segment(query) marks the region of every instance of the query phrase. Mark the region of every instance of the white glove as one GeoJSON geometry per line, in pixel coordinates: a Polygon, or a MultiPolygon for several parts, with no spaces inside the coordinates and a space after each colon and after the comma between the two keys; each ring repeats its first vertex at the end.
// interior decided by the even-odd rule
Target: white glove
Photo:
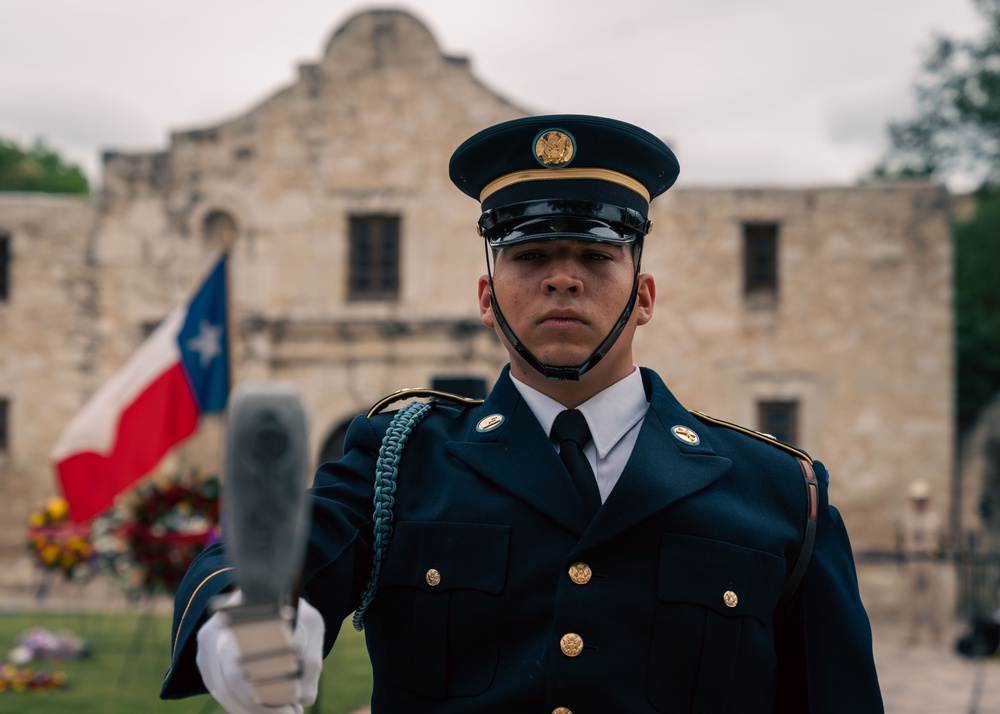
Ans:
{"type": "MultiPolygon", "coordinates": [[[[299,653],[301,661],[301,675],[297,682],[297,699],[284,706],[265,706],[259,702],[240,664],[239,647],[222,611],[214,613],[199,630],[197,637],[198,644],[196,662],[206,687],[214,699],[230,714],[302,714],[304,706],[311,706],[316,700],[322,666],[322,647],[325,629],[322,617],[316,609],[303,599],[299,599],[295,629],[293,635],[293,646],[299,653]]],[[[238,590],[226,605],[239,604],[243,599],[238,590]]]]}

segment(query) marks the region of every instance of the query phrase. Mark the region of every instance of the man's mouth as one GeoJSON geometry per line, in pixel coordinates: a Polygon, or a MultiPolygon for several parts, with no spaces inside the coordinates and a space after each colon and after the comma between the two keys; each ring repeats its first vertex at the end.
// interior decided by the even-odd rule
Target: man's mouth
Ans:
{"type": "Polygon", "coordinates": [[[556,310],[546,313],[539,321],[539,325],[558,326],[569,326],[585,324],[585,320],[575,312],[571,310],[556,310]]]}

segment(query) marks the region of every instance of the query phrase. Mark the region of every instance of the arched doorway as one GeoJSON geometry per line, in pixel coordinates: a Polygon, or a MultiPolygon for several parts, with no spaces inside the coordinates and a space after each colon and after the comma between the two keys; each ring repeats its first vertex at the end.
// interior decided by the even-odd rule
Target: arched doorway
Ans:
{"type": "Polygon", "coordinates": [[[329,435],[323,444],[318,456],[318,464],[339,460],[344,455],[343,447],[346,434],[352,419],[346,419],[339,424],[329,435]]]}

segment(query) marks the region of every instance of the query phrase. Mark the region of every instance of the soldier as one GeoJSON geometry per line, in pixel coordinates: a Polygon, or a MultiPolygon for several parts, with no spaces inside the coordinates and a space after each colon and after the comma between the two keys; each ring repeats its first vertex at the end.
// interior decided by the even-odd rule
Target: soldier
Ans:
{"type": "MultiPolygon", "coordinates": [[[[321,628],[328,653],[345,615],[363,614],[374,676],[372,712],[607,714],[611,712],[881,712],[883,708],[873,661],[869,621],[860,600],[850,544],[839,513],[829,504],[827,470],[803,452],[748,429],[683,409],[655,372],[633,364],[633,334],[653,317],[655,279],[640,268],[650,201],[673,185],[680,168],[666,144],[639,127],[600,117],[560,115],[524,118],[488,128],[462,143],[450,161],[451,180],[482,204],[478,230],[487,246],[487,270],[477,283],[481,321],[496,332],[511,358],[484,403],[441,397],[429,406],[414,401],[393,412],[388,399],[351,425],[342,461],[321,465],[312,488],[313,510],[296,634],[306,648],[301,699],[282,711],[297,711],[315,695],[319,647],[306,641],[321,628]],[[391,532],[385,509],[371,503],[396,473],[391,532]],[[393,433],[389,465],[378,457],[387,431],[393,433]]],[[[173,659],[161,696],[179,697],[206,691],[236,712],[275,712],[256,704],[225,622],[205,609],[212,597],[234,587],[222,544],[206,551],[193,565],[177,596],[173,659]]]]}
{"type": "Polygon", "coordinates": [[[908,491],[908,505],[899,519],[897,535],[898,547],[903,557],[907,575],[907,587],[902,591],[904,596],[903,609],[908,630],[907,642],[911,645],[919,642],[922,631],[927,628],[933,643],[940,643],[942,634],[941,590],[940,574],[934,565],[942,558],[944,534],[939,514],[932,508],[930,483],[921,479],[911,482],[908,491]]]}

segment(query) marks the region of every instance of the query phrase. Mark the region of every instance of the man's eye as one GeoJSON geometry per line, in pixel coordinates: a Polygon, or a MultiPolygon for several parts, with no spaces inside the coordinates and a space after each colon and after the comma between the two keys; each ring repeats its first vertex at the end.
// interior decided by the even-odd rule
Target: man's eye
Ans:
{"type": "Polygon", "coordinates": [[[593,261],[607,261],[612,259],[612,257],[606,253],[596,252],[585,252],[585,259],[593,261]]]}
{"type": "Polygon", "coordinates": [[[515,255],[514,259],[518,261],[528,261],[536,259],[542,256],[539,251],[525,251],[515,255]]]}

